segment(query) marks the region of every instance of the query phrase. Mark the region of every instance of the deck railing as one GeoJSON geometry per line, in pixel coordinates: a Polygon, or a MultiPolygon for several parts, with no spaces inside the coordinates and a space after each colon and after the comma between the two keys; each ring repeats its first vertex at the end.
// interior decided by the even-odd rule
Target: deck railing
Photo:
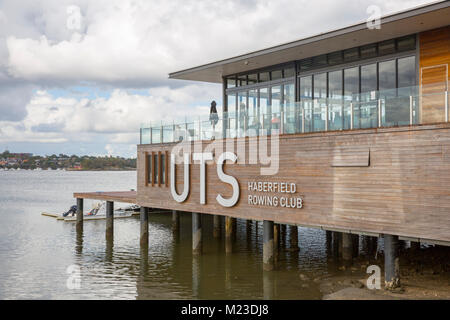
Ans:
{"type": "Polygon", "coordinates": [[[205,140],[274,134],[287,134],[371,128],[390,127],[408,125],[449,122],[449,103],[447,83],[440,83],[427,86],[418,86],[363,93],[357,95],[315,99],[304,97],[299,102],[255,108],[244,108],[235,112],[219,114],[216,121],[211,121],[209,116],[196,118],[172,123],[146,124],[141,125],[140,134],[140,144],[154,144],[187,141],[205,140]]]}

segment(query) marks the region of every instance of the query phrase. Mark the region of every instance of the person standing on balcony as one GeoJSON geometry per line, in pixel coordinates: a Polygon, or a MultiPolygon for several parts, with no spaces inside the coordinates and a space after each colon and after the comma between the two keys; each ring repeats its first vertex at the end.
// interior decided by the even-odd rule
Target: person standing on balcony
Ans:
{"type": "Polygon", "coordinates": [[[213,129],[212,139],[215,139],[215,126],[218,122],[219,118],[218,117],[216,106],[216,102],[213,100],[211,103],[210,111],[210,115],[209,119],[212,125],[213,129]]]}

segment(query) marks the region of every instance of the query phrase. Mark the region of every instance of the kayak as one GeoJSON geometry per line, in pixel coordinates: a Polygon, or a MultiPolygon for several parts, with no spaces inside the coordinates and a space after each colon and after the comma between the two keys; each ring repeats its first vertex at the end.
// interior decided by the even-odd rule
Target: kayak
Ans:
{"type": "MultiPolygon", "coordinates": [[[[50,213],[46,212],[42,212],[41,214],[42,216],[46,216],[56,218],[56,220],[65,220],[63,221],[73,222],[77,219],[76,215],[74,216],[70,216],[64,217],[60,214],[50,213]]],[[[106,215],[84,215],[83,218],[84,221],[95,220],[104,220],[106,219],[106,215]]],[[[114,219],[130,218],[131,217],[140,214],[135,212],[124,214],[120,214],[120,212],[114,214],[114,219]]]]}

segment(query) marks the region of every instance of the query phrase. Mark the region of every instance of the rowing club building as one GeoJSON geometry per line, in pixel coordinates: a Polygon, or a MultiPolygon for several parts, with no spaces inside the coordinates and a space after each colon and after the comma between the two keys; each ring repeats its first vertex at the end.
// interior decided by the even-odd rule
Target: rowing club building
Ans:
{"type": "Polygon", "coordinates": [[[235,218],[263,221],[263,258],[265,270],[273,267],[273,251],[280,225],[287,225],[295,235],[299,226],[324,229],[329,236],[339,239],[343,259],[350,257],[355,235],[384,237],[386,288],[398,285],[398,240],[450,245],[450,134],[448,89],[450,54],[450,2],[443,1],[382,17],[379,28],[369,28],[365,22],[270,48],[172,73],[170,78],[223,84],[223,110],[218,115],[172,123],[142,126],[137,151],[137,191],[134,201],[141,206],[142,236],[147,238],[148,208],[169,209],[176,217],[177,211],[192,212],[193,251],[200,254],[202,245],[201,218],[204,214],[214,215],[215,227],[219,228],[223,216],[226,237],[231,237],[235,218]]]}

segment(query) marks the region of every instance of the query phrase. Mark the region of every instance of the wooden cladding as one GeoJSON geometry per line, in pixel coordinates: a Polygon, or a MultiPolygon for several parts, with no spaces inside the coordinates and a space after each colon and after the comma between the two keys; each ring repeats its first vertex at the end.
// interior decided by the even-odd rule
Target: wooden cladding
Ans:
{"type": "Polygon", "coordinates": [[[144,157],[144,166],[143,170],[145,179],[144,184],[146,186],[168,186],[168,155],[167,151],[163,152],[157,151],[153,151],[151,152],[145,152],[144,157]]]}
{"type": "MultiPolygon", "coordinates": [[[[232,188],[219,180],[215,161],[208,161],[206,167],[206,204],[200,205],[200,164],[193,162],[190,166],[190,191],[186,201],[179,203],[174,201],[168,188],[144,188],[144,153],[158,152],[170,154],[173,145],[138,145],[138,189],[137,202],[140,206],[222,215],[255,220],[268,220],[281,223],[382,234],[392,234],[401,236],[450,242],[450,123],[409,127],[368,129],[348,132],[332,132],[285,135],[280,138],[278,173],[270,176],[261,175],[261,168],[268,165],[237,163],[224,165],[224,171],[238,180],[240,191],[240,198],[236,205],[229,208],[223,207],[215,200],[218,194],[228,199],[232,194],[232,188]],[[281,196],[276,193],[260,193],[248,190],[248,183],[256,181],[295,183],[297,191],[291,196],[303,198],[303,208],[286,208],[249,204],[249,196],[281,196]]],[[[182,190],[184,182],[184,164],[176,164],[176,190],[182,190]]],[[[249,146],[254,138],[239,138],[235,140],[235,151],[249,146]]],[[[207,149],[210,142],[204,142],[203,150],[207,149]]],[[[216,161],[220,155],[217,149],[214,157],[216,161]]]]}
{"type": "Polygon", "coordinates": [[[339,148],[333,151],[333,160],[331,166],[336,167],[368,167],[370,163],[370,153],[368,148],[346,147],[348,148],[339,148]]]}
{"type": "Polygon", "coordinates": [[[450,54],[450,26],[425,32],[420,34],[420,76],[421,94],[422,98],[421,103],[421,119],[422,123],[436,123],[446,121],[445,114],[446,97],[444,92],[448,89],[450,54]]]}

